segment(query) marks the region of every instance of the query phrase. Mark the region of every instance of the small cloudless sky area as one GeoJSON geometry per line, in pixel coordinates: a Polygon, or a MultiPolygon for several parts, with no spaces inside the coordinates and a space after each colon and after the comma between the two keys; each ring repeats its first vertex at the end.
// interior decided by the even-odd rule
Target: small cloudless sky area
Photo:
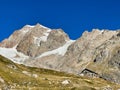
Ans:
{"type": "Polygon", "coordinates": [[[85,30],[91,31],[93,28],[104,29],[109,29],[111,30],[120,29],[120,0],[0,0],[0,41],[2,41],[4,39],[9,37],[14,31],[19,29],[23,27],[23,26],[27,24],[32,25],[39,23],[47,27],[54,29],[58,28],[62,28],[70,37],[72,39],[76,39],[80,37],[85,30]]]}

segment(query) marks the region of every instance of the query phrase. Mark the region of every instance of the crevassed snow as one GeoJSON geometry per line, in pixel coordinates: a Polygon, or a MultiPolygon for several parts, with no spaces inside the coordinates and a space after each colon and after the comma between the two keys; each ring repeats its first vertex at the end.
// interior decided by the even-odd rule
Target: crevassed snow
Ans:
{"type": "Polygon", "coordinates": [[[38,45],[39,47],[40,45],[41,40],[42,41],[46,42],[47,40],[47,38],[51,30],[49,29],[48,28],[47,32],[44,33],[44,36],[38,37],[34,37],[34,44],[38,45]]]}
{"type": "Polygon", "coordinates": [[[15,47],[11,48],[4,48],[0,47],[0,55],[1,55],[13,61],[13,62],[21,64],[24,60],[28,58],[28,56],[24,55],[24,54],[17,51],[15,47]]]}
{"type": "Polygon", "coordinates": [[[67,41],[66,44],[61,47],[60,47],[57,49],[51,51],[45,52],[36,58],[39,58],[50,55],[54,54],[58,54],[59,55],[64,56],[65,52],[66,54],[67,48],[75,41],[73,40],[69,40],[71,41],[67,41]]]}

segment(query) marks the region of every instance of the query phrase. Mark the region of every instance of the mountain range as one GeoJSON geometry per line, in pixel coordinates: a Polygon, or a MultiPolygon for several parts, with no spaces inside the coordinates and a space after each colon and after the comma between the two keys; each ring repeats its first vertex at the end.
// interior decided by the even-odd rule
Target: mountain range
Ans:
{"type": "MultiPolygon", "coordinates": [[[[67,34],[61,29],[51,29],[40,24],[33,25],[35,26],[27,25],[25,26],[19,30],[17,30],[8,38],[4,40],[0,43],[0,55],[1,55],[6,58],[19,65],[22,64],[26,66],[27,67],[33,67],[47,69],[62,72],[79,76],[92,78],[103,79],[112,83],[120,84],[120,31],[118,30],[104,30],[94,29],[90,32],[86,31],[83,33],[81,37],[75,40],[71,40],[67,34]]],[[[106,90],[113,90],[111,89],[103,89],[106,90]]]]}

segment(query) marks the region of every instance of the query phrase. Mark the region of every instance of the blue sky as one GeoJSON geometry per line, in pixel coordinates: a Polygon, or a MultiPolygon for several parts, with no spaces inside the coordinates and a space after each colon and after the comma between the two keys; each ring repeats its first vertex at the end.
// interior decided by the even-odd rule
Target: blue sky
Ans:
{"type": "Polygon", "coordinates": [[[79,38],[84,31],[86,30],[91,31],[91,29],[95,28],[104,29],[119,29],[120,27],[120,0],[0,0],[0,41],[6,38],[16,30],[21,28],[25,25],[28,24],[33,25],[37,23],[39,23],[48,27],[53,28],[61,28],[71,37],[69,38],[75,39],[79,38]]]}

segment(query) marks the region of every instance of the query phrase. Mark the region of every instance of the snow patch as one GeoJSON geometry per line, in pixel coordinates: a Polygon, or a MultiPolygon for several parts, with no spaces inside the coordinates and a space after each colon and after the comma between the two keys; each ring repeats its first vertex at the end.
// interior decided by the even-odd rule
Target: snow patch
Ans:
{"type": "Polygon", "coordinates": [[[11,60],[16,63],[22,64],[22,63],[24,60],[30,58],[28,56],[24,55],[24,54],[17,51],[15,47],[11,48],[4,48],[0,47],[0,55],[1,55],[11,60]]]}
{"type": "Polygon", "coordinates": [[[101,30],[101,33],[105,32],[103,31],[105,30],[101,30]]]}
{"type": "MultiPolygon", "coordinates": [[[[33,28],[37,25],[27,25],[25,27],[33,28]]],[[[40,25],[40,27],[47,29],[51,29],[40,24],[36,24],[39,25],[40,25]]]]}
{"type": "Polygon", "coordinates": [[[47,56],[54,54],[59,54],[57,55],[65,56],[63,55],[67,52],[67,48],[74,42],[76,41],[73,40],[69,40],[71,41],[67,41],[66,44],[61,47],[60,47],[57,49],[51,51],[45,52],[36,58],[39,58],[47,56]]]}
{"type": "Polygon", "coordinates": [[[26,27],[29,27],[32,28],[36,26],[32,25],[26,25],[26,27]]]}
{"type": "Polygon", "coordinates": [[[103,34],[105,30],[103,28],[101,31],[100,29],[100,34],[103,34]]]}
{"type": "Polygon", "coordinates": [[[9,58],[17,56],[16,55],[15,51],[16,53],[15,49],[11,48],[0,48],[0,54],[4,56],[9,58]]]}
{"type": "Polygon", "coordinates": [[[42,25],[39,26],[46,29],[51,29],[42,25]]]}

